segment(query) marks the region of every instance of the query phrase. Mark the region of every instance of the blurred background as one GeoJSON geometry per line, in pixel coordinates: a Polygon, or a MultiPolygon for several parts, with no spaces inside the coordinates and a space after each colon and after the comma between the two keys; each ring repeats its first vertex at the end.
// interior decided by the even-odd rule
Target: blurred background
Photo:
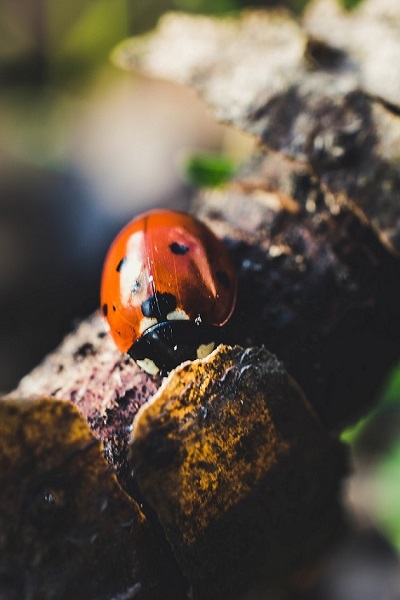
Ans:
{"type": "MultiPolygon", "coordinates": [[[[79,320],[97,309],[99,282],[104,254],[117,231],[141,210],[158,206],[185,207],[195,190],[188,166],[190,156],[220,152],[234,167],[246,152],[246,139],[216,124],[192,92],[121,71],[108,60],[113,47],[126,37],[150,30],[165,11],[174,10],[208,13],[224,13],[250,6],[280,5],[300,13],[308,0],[267,1],[217,0],[151,0],[141,3],[130,0],[0,0],[0,392],[7,392],[49,352],[54,349],[79,320]]],[[[346,488],[347,501],[361,535],[353,539],[333,559],[333,566],[312,597],[343,600],[400,598],[400,578],[397,551],[400,547],[400,408],[400,375],[397,369],[390,376],[380,404],[371,416],[343,436],[351,448],[356,469],[346,488]]],[[[359,0],[341,0],[348,7],[359,0]]]]}
{"type": "Polygon", "coordinates": [[[235,0],[220,0],[216,2],[157,0],[140,3],[129,0],[22,0],[0,0],[0,392],[10,391],[25,374],[56,346],[77,321],[97,308],[99,280],[104,254],[116,231],[139,211],[150,206],[184,206],[191,192],[191,186],[185,177],[183,166],[187,153],[200,150],[217,151],[223,143],[224,130],[216,125],[193,94],[170,85],[137,77],[114,68],[109,59],[110,52],[122,39],[153,27],[164,10],[178,9],[223,11],[238,8],[235,0]]]}
{"type": "MultiPolygon", "coordinates": [[[[152,0],[142,3],[129,0],[24,0],[0,0],[0,393],[10,391],[22,377],[56,346],[77,321],[97,308],[99,279],[105,251],[117,230],[143,208],[165,205],[184,207],[193,190],[184,169],[185,159],[193,152],[217,152],[227,144],[234,155],[237,145],[222,128],[216,125],[193,94],[170,85],[133,76],[112,66],[109,56],[114,46],[128,36],[139,34],[153,27],[164,12],[171,10],[216,13],[238,10],[248,3],[237,0],[152,0]]],[[[297,11],[305,4],[304,0],[288,0],[287,5],[297,11]]],[[[275,4],[255,1],[253,5],[275,4]]]]}
{"type": "Polygon", "coordinates": [[[113,47],[126,37],[142,33],[154,27],[162,14],[170,10],[210,13],[232,12],[248,6],[282,5],[299,14],[308,0],[252,0],[151,0],[141,3],[130,0],[71,0],[67,3],[57,0],[0,0],[0,393],[8,391],[63,338],[75,321],[97,308],[99,275],[104,254],[115,232],[137,212],[148,206],[185,206],[192,189],[183,165],[191,153],[225,151],[236,160],[240,145],[231,133],[216,125],[201,102],[192,93],[168,84],[145,79],[120,71],[111,64],[109,57],[113,47]]]}

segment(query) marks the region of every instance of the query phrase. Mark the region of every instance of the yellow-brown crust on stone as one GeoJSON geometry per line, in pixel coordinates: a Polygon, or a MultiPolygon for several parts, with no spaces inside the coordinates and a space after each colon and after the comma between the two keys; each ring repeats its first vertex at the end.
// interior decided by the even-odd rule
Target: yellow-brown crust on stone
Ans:
{"type": "MultiPolygon", "coordinates": [[[[302,547],[304,537],[311,539],[321,524],[322,515],[335,511],[339,466],[343,454],[324,432],[301,391],[276,358],[264,349],[244,349],[221,346],[207,358],[183,365],[172,373],[151,401],[138,412],[133,428],[130,458],[142,492],[156,511],[184,571],[194,587],[196,597],[232,597],[247,586],[249,576],[258,578],[261,573],[282,572],[288,559],[302,547]],[[293,549],[279,553],[286,544],[293,549]]],[[[337,522],[330,517],[324,524],[329,528],[337,522]]]]}
{"type": "Polygon", "coordinates": [[[123,491],[103,455],[101,444],[94,437],[84,419],[70,402],[47,398],[19,399],[0,399],[0,597],[9,600],[28,598],[35,600],[67,600],[71,598],[105,600],[114,597],[160,600],[184,597],[177,580],[171,573],[165,576],[166,566],[160,563],[159,547],[147,530],[146,519],[138,504],[123,491]],[[176,586],[171,597],[164,591],[170,586],[176,586]]]}

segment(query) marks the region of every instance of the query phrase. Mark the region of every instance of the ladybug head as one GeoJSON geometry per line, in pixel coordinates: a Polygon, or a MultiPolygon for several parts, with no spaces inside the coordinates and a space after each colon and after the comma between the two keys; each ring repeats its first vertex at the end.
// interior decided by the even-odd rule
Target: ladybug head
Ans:
{"type": "Polygon", "coordinates": [[[128,351],[129,355],[134,359],[143,370],[153,375],[159,373],[164,375],[186,360],[192,360],[205,357],[217,346],[220,333],[220,328],[205,324],[186,320],[171,320],[158,323],[147,329],[134,343],[128,351]]]}

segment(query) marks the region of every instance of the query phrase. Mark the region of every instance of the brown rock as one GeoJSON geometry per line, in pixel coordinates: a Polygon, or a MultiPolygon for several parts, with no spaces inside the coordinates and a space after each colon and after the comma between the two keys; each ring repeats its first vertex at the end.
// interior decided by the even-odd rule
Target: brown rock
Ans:
{"type": "Polygon", "coordinates": [[[111,597],[160,600],[185,597],[179,572],[167,567],[174,563],[167,561],[154,535],[148,528],[147,519],[137,503],[123,491],[102,455],[100,445],[79,413],[69,402],[45,398],[31,400],[5,399],[0,401],[0,597],[9,600],[51,600],[55,598],[62,600],[81,599],[105,600],[111,597]]]}
{"type": "Polygon", "coordinates": [[[141,408],[136,418],[132,434],[131,463],[143,494],[155,510],[184,572],[193,586],[195,598],[237,598],[251,584],[261,577],[273,582],[297,563],[306,561],[310,554],[332,537],[339,521],[337,503],[339,482],[343,472],[343,453],[341,447],[330,439],[319,423],[301,391],[274,356],[263,349],[244,349],[221,346],[206,359],[184,364],[173,372],[150,402],[141,408]]]}
{"type": "Polygon", "coordinates": [[[109,335],[104,319],[97,312],[92,317],[82,322],[72,334],[68,335],[56,350],[44,359],[42,363],[22,380],[11,396],[24,397],[43,395],[72,402],[87,421],[93,433],[103,444],[107,460],[116,470],[121,484],[126,488],[130,485],[130,477],[126,470],[126,449],[134,416],[141,405],[154,394],[161,382],[161,377],[151,376],[143,371],[128,357],[118,351],[109,335]]]}

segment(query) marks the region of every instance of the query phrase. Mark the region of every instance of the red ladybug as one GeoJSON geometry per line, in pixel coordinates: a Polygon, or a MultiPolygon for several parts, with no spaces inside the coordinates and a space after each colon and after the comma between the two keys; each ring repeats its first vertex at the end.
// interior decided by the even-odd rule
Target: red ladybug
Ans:
{"type": "Polygon", "coordinates": [[[212,351],[219,338],[220,327],[228,321],[234,309],[237,287],[235,270],[225,246],[205,225],[190,215],[174,211],[158,210],[143,214],[132,221],[120,232],[110,247],[103,269],[101,288],[101,305],[103,314],[108,321],[113,339],[121,352],[126,352],[149,374],[166,373],[185,360],[205,357],[212,351]]]}

